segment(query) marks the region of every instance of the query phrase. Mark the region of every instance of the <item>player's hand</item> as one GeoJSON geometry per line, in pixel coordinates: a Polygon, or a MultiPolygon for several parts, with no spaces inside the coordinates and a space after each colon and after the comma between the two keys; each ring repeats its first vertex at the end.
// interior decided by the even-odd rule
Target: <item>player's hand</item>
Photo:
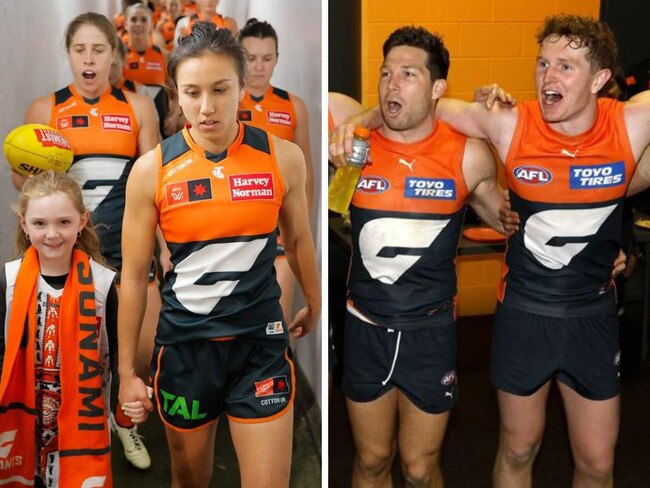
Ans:
{"type": "Polygon", "coordinates": [[[507,188],[503,192],[503,197],[504,201],[502,205],[499,210],[499,219],[502,224],[506,234],[508,237],[512,235],[519,230],[519,222],[520,224],[519,216],[516,211],[511,210],[509,195],[507,188]]]}
{"type": "Polygon", "coordinates": [[[613,264],[612,273],[611,275],[612,279],[616,278],[620,274],[625,271],[627,264],[627,257],[625,253],[621,250],[619,250],[619,253],[613,264]]]}
{"type": "Polygon", "coordinates": [[[150,396],[151,388],[147,387],[143,381],[135,375],[131,375],[127,377],[120,376],[120,384],[118,397],[120,404],[117,408],[122,408],[125,414],[130,417],[134,424],[142,423],[147,419],[149,412],[153,410],[153,404],[150,396]]]}
{"type": "Polygon", "coordinates": [[[352,142],[354,135],[355,124],[345,122],[337,127],[330,133],[328,150],[329,150],[330,161],[337,168],[345,166],[347,164],[347,160],[352,154],[352,142]]]}
{"type": "Polygon", "coordinates": [[[511,106],[516,106],[516,101],[514,97],[497,84],[485,85],[477,89],[474,94],[474,102],[483,102],[488,110],[491,110],[496,102],[498,102],[502,105],[511,106]]]}
{"type": "Polygon", "coordinates": [[[297,338],[302,337],[309,333],[315,326],[317,315],[313,313],[310,307],[306,306],[297,313],[289,327],[289,331],[293,337],[297,338]]]}

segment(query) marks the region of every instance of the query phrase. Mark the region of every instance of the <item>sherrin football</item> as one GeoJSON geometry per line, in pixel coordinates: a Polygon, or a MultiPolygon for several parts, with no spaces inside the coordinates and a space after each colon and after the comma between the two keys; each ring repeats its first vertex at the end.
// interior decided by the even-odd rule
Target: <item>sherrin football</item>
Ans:
{"type": "Polygon", "coordinates": [[[36,175],[46,170],[52,170],[66,172],[72,163],[73,159],[73,152],[70,142],[58,131],[51,127],[41,124],[27,124],[15,128],[6,137],[4,143],[4,156],[15,172],[25,176],[36,175]]]}

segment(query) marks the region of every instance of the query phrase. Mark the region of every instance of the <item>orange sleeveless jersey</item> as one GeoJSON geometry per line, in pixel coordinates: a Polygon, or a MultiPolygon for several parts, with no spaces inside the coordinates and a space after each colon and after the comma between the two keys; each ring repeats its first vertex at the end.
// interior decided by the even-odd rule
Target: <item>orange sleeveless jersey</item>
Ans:
{"type": "Polygon", "coordinates": [[[436,315],[435,311],[451,311],[456,293],[456,279],[454,261],[462,224],[468,192],[462,170],[462,164],[467,138],[441,121],[437,121],[434,131],[422,141],[412,144],[403,144],[387,139],[377,129],[371,133],[370,150],[372,161],[363,167],[350,207],[352,228],[352,259],[348,283],[350,299],[355,307],[378,324],[398,329],[436,325],[445,314],[436,315]]]}
{"type": "Polygon", "coordinates": [[[129,51],[125,59],[123,71],[123,76],[128,79],[150,86],[164,86],[166,79],[166,63],[163,54],[158,46],[151,46],[143,53],[139,53],[129,47],[129,51]]]}
{"type": "Polygon", "coordinates": [[[226,19],[220,14],[216,14],[209,19],[205,19],[204,17],[196,13],[191,15],[187,26],[184,32],[184,36],[189,36],[191,32],[193,26],[196,21],[201,20],[208,20],[215,24],[217,28],[227,29],[226,19]]]}
{"type": "Polygon", "coordinates": [[[170,250],[174,268],[166,277],[163,290],[164,304],[160,319],[157,340],[164,344],[174,343],[202,338],[216,338],[258,333],[266,334],[268,325],[283,320],[279,302],[280,291],[275,279],[274,262],[276,250],[275,229],[284,191],[283,179],[275,159],[275,152],[271,136],[262,130],[240,124],[238,138],[221,154],[208,153],[194,142],[186,129],[165,140],[157,149],[161,163],[156,201],[159,212],[159,225],[170,250]]]}
{"type": "Polygon", "coordinates": [[[85,205],[93,214],[93,223],[100,224],[97,229],[102,245],[102,253],[113,267],[121,268],[120,243],[126,181],[136,156],[139,128],[137,118],[132,106],[123,91],[113,86],[97,99],[88,100],[76,93],[71,85],[53,94],[50,125],[60,131],[71,143],[74,153],[74,161],[68,172],[81,187],[85,205]]]}
{"type": "Polygon", "coordinates": [[[592,128],[584,134],[568,137],[554,131],[543,121],[538,101],[524,102],[517,106],[519,117],[505,166],[512,207],[520,216],[520,231],[509,239],[504,276],[500,289],[500,298],[504,304],[544,315],[559,316],[575,316],[601,312],[613,308],[615,294],[610,282],[612,264],[618,253],[621,236],[622,205],[636,165],[624,123],[623,104],[611,99],[599,99],[597,118],[592,128]]]}
{"type": "Polygon", "coordinates": [[[246,91],[239,107],[239,120],[252,125],[263,129],[285,140],[293,141],[294,134],[297,121],[293,101],[293,96],[286,91],[272,86],[260,98],[254,97],[247,91],[246,91]]]}

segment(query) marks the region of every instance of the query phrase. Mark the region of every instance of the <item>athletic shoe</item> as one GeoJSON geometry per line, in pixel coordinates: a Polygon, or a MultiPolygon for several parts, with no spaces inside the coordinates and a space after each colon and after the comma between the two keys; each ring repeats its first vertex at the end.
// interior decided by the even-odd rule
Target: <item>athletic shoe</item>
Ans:
{"type": "Polygon", "coordinates": [[[109,415],[111,429],[116,432],[123,446],[125,457],[133,466],[141,470],[149,469],[151,465],[151,460],[148,452],[142,441],[143,437],[138,434],[136,425],[129,428],[118,425],[112,412],[109,415]]]}

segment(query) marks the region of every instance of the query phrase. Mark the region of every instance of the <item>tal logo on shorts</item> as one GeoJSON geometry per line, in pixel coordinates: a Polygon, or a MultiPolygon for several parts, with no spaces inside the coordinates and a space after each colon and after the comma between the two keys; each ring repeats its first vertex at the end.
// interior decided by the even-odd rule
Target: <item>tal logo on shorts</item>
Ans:
{"type": "Polygon", "coordinates": [[[255,394],[256,397],[263,397],[284,394],[289,393],[289,385],[287,381],[287,377],[285,375],[269,378],[259,382],[255,382],[256,393],[255,394]]]}
{"type": "Polygon", "coordinates": [[[162,408],[164,412],[171,416],[178,416],[182,417],[186,420],[200,420],[208,415],[204,412],[200,412],[200,402],[197,400],[192,400],[190,405],[188,404],[188,400],[183,396],[172,394],[160,389],[160,393],[163,398],[163,403],[162,408]]]}

